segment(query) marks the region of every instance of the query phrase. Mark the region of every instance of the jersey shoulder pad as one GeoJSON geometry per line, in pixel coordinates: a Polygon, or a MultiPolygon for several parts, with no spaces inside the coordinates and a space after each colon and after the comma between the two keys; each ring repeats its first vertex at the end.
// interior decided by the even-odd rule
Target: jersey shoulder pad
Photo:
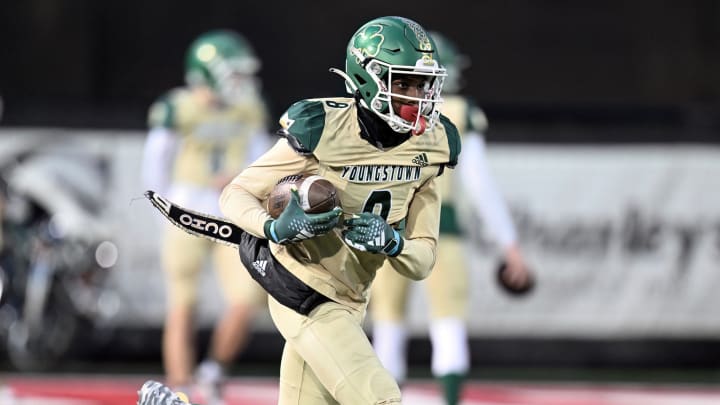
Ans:
{"type": "Polygon", "coordinates": [[[457,128],[453,122],[446,116],[441,114],[440,117],[440,121],[444,126],[450,154],[449,159],[448,166],[453,167],[457,164],[458,158],[461,151],[461,140],[459,132],[457,128]]]}
{"type": "Polygon", "coordinates": [[[185,96],[184,91],[180,89],[174,89],[164,94],[155,101],[151,106],[149,110],[147,123],[149,128],[160,127],[168,128],[172,129],[176,127],[179,101],[181,98],[185,96]]]}
{"type": "Polygon", "coordinates": [[[486,116],[483,110],[479,106],[473,98],[466,98],[467,106],[467,117],[466,128],[470,131],[478,132],[483,133],[487,131],[488,127],[488,121],[486,116]]]}
{"type": "Polygon", "coordinates": [[[298,152],[304,154],[312,153],[319,143],[322,134],[325,127],[326,113],[323,99],[307,99],[293,103],[279,120],[281,126],[280,135],[286,137],[293,148],[298,152]]]}

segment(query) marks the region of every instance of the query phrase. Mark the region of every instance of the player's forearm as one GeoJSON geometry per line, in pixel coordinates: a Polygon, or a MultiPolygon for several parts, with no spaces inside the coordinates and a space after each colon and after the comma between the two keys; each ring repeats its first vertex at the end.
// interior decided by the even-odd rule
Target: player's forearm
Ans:
{"type": "Polygon", "coordinates": [[[403,239],[403,248],[400,254],[394,258],[390,258],[392,265],[399,274],[414,280],[420,280],[426,278],[430,273],[434,265],[436,257],[436,247],[439,234],[440,212],[440,196],[439,191],[434,180],[431,180],[418,189],[409,207],[406,222],[405,235],[403,239]]]}
{"type": "Polygon", "coordinates": [[[472,133],[467,135],[463,142],[463,157],[460,161],[457,168],[462,187],[465,193],[479,197],[469,199],[473,210],[481,218],[496,240],[505,250],[516,242],[516,233],[513,221],[506,203],[490,171],[486,156],[484,139],[478,134],[472,133]]]}
{"type": "Polygon", "coordinates": [[[413,280],[421,280],[429,276],[435,262],[435,243],[429,239],[419,238],[417,239],[408,239],[404,240],[404,246],[401,254],[395,257],[389,258],[393,268],[400,274],[413,280]]]}
{"type": "Polygon", "coordinates": [[[230,183],[222,192],[219,202],[220,207],[223,214],[234,223],[247,232],[258,237],[265,238],[264,233],[264,223],[271,218],[258,199],[239,185],[235,183],[230,183]]]}
{"type": "Polygon", "coordinates": [[[277,142],[273,147],[240,173],[229,185],[224,188],[220,198],[220,208],[224,215],[237,225],[254,236],[265,238],[264,227],[266,222],[272,219],[260,202],[268,196],[272,188],[278,180],[288,175],[313,171],[318,162],[298,155],[284,139],[277,142]]]}

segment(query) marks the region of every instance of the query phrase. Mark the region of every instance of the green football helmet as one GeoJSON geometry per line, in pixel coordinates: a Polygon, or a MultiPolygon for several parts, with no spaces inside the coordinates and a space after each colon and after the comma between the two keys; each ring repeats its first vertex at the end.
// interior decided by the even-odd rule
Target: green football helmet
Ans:
{"type": "Polygon", "coordinates": [[[412,132],[416,135],[432,128],[439,117],[438,105],[442,102],[441,93],[446,72],[438,62],[436,46],[433,40],[419,24],[409,19],[395,16],[388,16],[371,20],[359,28],[350,39],[346,52],[346,72],[331,69],[345,78],[348,91],[359,96],[361,105],[376,114],[389,124],[394,131],[402,133],[412,132]],[[390,84],[397,75],[412,75],[423,76],[428,79],[423,97],[413,98],[392,93],[390,84]],[[393,111],[391,101],[393,97],[403,98],[418,102],[417,110],[409,115],[399,111],[393,111]]]}
{"type": "Polygon", "coordinates": [[[446,69],[447,77],[443,89],[445,93],[452,94],[458,93],[464,84],[462,73],[463,70],[470,66],[470,59],[459,51],[455,43],[439,32],[431,31],[430,34],[436,44],[441,64],[446,69]]]}
{"type": "Polygon", "coordinates": [[[190,46],[186,55],[186,81],[189,86],[196,86],[201,85],[210,87],[225,102],[231,104],[242,102],[256,95],[259,85],[259,80],[254,76],[260,70],[260,62],[250,44],[242,35],[230,30],[216,30],[201,34],[190,46]]]}

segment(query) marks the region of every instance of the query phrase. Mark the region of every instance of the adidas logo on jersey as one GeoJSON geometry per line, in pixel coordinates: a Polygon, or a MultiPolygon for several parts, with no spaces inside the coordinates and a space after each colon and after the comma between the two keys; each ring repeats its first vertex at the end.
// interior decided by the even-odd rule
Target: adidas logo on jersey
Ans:
{"type": "Polygon", "coordinates": [[[413,163],[418,165],[422,167],[425,167],[429,165],[428,160],[426,153],[422,153],[418,155],[412,160],[413,163]]]}
{"type": "Polygon", "coordinates": [[[257,260],[252,263],[253,268],[262,276],[264,277],[266,276],[266,272],[267,260],[257,260]]]}

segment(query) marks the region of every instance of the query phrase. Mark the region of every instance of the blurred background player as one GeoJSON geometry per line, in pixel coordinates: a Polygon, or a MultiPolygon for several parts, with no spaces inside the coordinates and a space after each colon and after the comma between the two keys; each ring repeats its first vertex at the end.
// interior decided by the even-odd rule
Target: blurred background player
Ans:
{"type": "MultiPolygon", "coordinates": [[[[503,199],[496,187],[487,166],[483,133],[488,128],[484,113],[458,92],[461,87],[461,69],[468,67],[468,61],[447,38],[438,33],[430,33],[437,45],[440,61],[447,71],[443,92],[444,101],[440,110],[457,126],[462,138],[462,153],[456,171],[448,171],[438,179],[443,198],[437,259],[434,270],[424,283],[430,306],[430,336],[432,347],[432,373],[441,383],[447,404],[453,405],[459,402],[462,381],[470,367],[466,317],[470,290],[467,257],[461,238],[461,223],[472,223],[471,218],[458,220],[458,211],[452,197],[466,195],[474,215],[478,215],[494,236],[502,249],[507,268],[505,275],[508,284],[519,287],[528,282],[530,276],[518,244],[513,222],[503,199]]],[[[407,376],[406,341],[407,337],[405,320],[410,280],[393,271],[377,271],[373,286],[370,312],[373,323],[373,344],[383,364],[402,385],[407,376]]]]}
{"type": "MultiPolygon", "coordinates": [[[[185,65],[186,87],[174,89],[158,100],[151,108],[149,118],[150,129],[146,142],[143,160],[143,179],[147,187],[186,207],[219,216],[218,198],[222,189],[239,171],[270,147],[270,140],[266,128],[267,115],[266,107],[260,94],[258,72],[261,64],[250,43],[238,33],[226,30],[215,30],[199,36],[188,48],[185,65]]],[[[163,337],[163,357],[167,383],[173,389],[198,394],[206,405],[220,404],[222,380],[227,368],[246,343],[249,324],[257,307],[265,304],[265,294],[243,268],[235,249],[188,235],[174,227],[166,226],[163,236],[161,262],[167,278],[167,308],[163,337]],[[207,356],[192,373],[197,360],[194,337],[194,319],[200,284],[200,272],[210,255],[227,307],[214,328],[207,356]]]]}

